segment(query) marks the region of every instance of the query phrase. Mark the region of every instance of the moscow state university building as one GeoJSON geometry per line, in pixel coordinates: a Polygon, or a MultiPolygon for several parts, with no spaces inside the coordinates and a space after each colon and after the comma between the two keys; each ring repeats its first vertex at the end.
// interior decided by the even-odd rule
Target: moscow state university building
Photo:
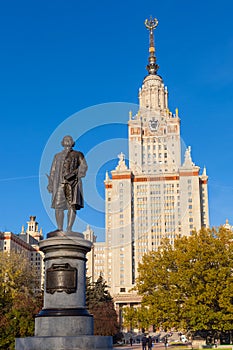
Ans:
{"type": "Polygon", "coordinates": [[[115,300],[123,301],[125,296],[125,304],[130,294],[130,289],[134,286],[138,265],[143,255],[151,251],[156,251],[165,237],[172,243],[179,237],[191,235],[194,229],[198,230],[209,225],[208,202],[208,191],[206,169],[202,169],[193,162],[191,155],[191,147],[186,147],[185,154],[181,157],[180,120],[177,108],[174,114],[169,110],[168,97],[168,91],[161,76],[157,72],[159,67],[156,62],[154,39],[154,31],[158,23],[156,19],[152,19],[144,21],[149,33],[149,55],[147,68],[148,74],[144,79],[139,90],[139,108],[135,116],[129,111],[128,132],[129,166],[125,162],[124,155],[119,151],[119,161],[117,167],[105,176],[105,224],[106,228],[104,277],[115,300]]]}

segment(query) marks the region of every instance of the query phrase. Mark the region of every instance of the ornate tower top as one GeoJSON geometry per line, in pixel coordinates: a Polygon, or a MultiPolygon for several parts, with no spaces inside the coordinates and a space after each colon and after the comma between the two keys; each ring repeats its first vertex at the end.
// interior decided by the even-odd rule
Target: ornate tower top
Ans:
{"type": "Polygon", "coordinates": [[[148,61],[147,70],[150,75],[156,75],[159,68],[159,67],[156,63],[155,51],[154,38],[154,30],[157,26],[158,24],[158,20],[155,18],[150,17],[149,21],[147,18],[145,21],[145,25],[146,27],[149,31],[149,56],[148,61]]]}

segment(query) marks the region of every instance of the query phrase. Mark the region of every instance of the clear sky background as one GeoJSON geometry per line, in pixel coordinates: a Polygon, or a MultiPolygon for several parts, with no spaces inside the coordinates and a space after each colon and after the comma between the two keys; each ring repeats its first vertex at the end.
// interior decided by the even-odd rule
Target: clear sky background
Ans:
{"type": "MultiPolygon", "coordinates": [[[[1,120],[0,157],[1,161],[0,182],[0,230],[18,233],[31,215],[36,215],[40,226],[45,233],[55,229],[42,203],[39,186],[39,168],[42,154],[46,144],[54,130],[71,115],[90,106],[111,102],[138,103],[137,95],[143,79],[147,73],[145,69],[148,56],[148,32],[144,26],[144,20],[151,15],[160,21],[155,33],[155,40],[157,61],[160,67],[159,72],[168,88],[170,110],[174,112],[177,106],[181,120],[181,129],[182,137],[187,145],[191,145],[193,161],[202,168],[206,164],[209,180],[210,222],[213,227],[224,223],[227,217],[233,225],[233,153],[233,26],[232,22],[233,4],[232,0],[196,0],[153,0],[141,1],[135,0],[119,1],[44,0],[9,0],[0,2],[0,116],[1,120]]],[[[85,152],[92,150],[106,139],[118,137],[127,138],[126,130],[117,127],[109,134],[107,130],[100,128],[93,133],[87,133],[85,140],[78,143],[77,148],[85,152]]],[[[80,215],[92,226],[104,227],[104,214],[93,210],[87,205],[80,215]]],[[[93,182],[97,185],[99,194],[103,197],[104,193],[103,182],[106,170],[110,165],[108,158],[106,162],[102,161],[97,174],[93,174],[93,182]]],[[[98,240],[104,240],[103,231],[99,233],[97,228],[98,240]]],[[[58,139],[57,152],[61,150],[58,139]]],[[[88,181],[84,182],[84,187],[88,187],[88,181]]],[[[51,164],[48,158],[48,170],[51,164]]]]}

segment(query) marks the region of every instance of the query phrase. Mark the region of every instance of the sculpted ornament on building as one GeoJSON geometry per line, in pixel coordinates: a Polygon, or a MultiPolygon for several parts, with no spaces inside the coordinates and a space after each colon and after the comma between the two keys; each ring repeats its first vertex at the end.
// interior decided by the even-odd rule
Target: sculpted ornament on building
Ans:
{"type": "Polygon", "coordinates": [[[118,156],[119,159],[118,164],[116,168],[117,171],[121,171],[128,170],[128,169],[125,163],[125,155],[121,152],[118,156]]]}
{"type": "Polygon", "coordinates": [[[149,120],[149,124],[148,124],[150,129],[152,132],[156,132],[158,129],[159,123],[158,119],[152,118],[153,119],[149,120]]]}

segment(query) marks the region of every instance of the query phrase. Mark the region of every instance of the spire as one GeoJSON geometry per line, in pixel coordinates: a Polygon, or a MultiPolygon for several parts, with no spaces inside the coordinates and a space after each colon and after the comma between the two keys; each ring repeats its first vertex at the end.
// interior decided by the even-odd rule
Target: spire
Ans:
{"type": "Polygon", "coordinates": [[[149,74],[150,75],[156,75],[159,68],[159,67],[156,63],[155,51],[154,38],[154,34],[153,32],[155,28],[156,28],[158,24],[158,20],[155,18],[150,17],[149,21],[147,18],[145,21],[145,25],[146,27],[149,31],[149,54],[148,63],[147,67],[146,67],[149,74]]]}

